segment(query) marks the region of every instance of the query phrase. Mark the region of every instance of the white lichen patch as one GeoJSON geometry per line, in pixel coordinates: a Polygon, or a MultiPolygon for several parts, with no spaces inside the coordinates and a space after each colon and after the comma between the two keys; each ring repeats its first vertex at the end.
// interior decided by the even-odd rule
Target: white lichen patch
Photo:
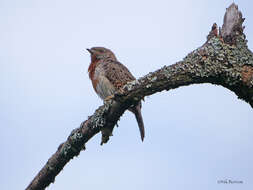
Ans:
{"type": "Polygon", "coordinates": [[[61,154],[64,154],[62,155],[67,156],[69,153],[71,149],[71,145],[69,143],[65,143],[62,147],[61,150],[61,154]]]}
{"type": "Polygon", "coordinates": [[[147,87],[145,88],[149,88],[153,85],[149,84],[145,86],[147,87]]]}
{"type": "Polygon", "coordinates": [[[134,80],[132,81],[127,83],[123,88],[124,90],[128,90],[129,91],[133,90],[135,86],[139,84],[139,81],[138,80],[134,80]]]}
{"type": "Polygon", "coordinates": [[[154,76],[153,79],[152,77],[150,81],[152,82],[156,81],[157,77],[158,76],[154,76]]]}

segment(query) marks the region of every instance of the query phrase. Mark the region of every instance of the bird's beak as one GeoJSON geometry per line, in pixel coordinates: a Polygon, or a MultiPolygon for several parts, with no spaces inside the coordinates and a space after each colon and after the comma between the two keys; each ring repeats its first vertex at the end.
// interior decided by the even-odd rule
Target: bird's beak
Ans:
{"type": "Polygon", "coordinates": [[[86,50],[91,54],[93,54],[92,50],[87,48],[86,50]]]}

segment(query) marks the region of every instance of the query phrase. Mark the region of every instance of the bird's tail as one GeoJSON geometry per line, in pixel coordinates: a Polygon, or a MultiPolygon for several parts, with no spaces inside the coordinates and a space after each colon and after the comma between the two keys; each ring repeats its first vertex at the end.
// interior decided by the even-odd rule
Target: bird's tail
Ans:
{"type": "Polygon", "coordinates": [[[138,124],[141,137],[142,142],[143,141],[145,136],[145,132],[143,120],[141,112],[141,102],[138,104],[136,104],[138,105],[132,108],[130,108],[130,112],[131,111],[134,113],[138,124]]]}

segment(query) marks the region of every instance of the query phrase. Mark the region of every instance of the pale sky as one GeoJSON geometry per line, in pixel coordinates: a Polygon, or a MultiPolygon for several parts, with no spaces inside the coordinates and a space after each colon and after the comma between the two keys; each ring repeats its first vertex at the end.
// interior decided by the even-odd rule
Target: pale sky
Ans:
{"type": "MultiPolygon", "coordinates": [[[[119,61],[126,65],[136,78],[167,65],[173,64],[204,43],[213,23],[222,24],[225,11],[232,1],[218,0],[172,1],[158,0],[154,1],[144,0],[113,1],[57,0],[0,0],[0,127],[0,143],[1,147],[0,166],[0,189],[9,190],[24,189],[56,150],[60,143],[66,140],[71,131],[96,110],[102,103],[92,88],[87,72],[90,58],[85,49],[95,46],[104,46],[114,51],[119,61]]],[[[145,99],[142,110],[147,136],[142,144],[134,114],[127,112],[123,115],[119,123],[119,128],[115,128],[114,135],[106,145],[100,146],[100,133],[86,144],[87,150],[71,161],[56,178],[55,183],[49,186],[49,190],[89,189],[100,190],[138,190],[168,189],[185,190],[224,190],[253,190],[253,124],[252,108],[230,91],[219,86],[206,84],[202,85],[194,85],[156,94],[145,99]],[[219,184],[218,180],[232,180],[243,181],[243,184],[219,184]]],[[[253,2],[249,0],[237,0],[236,3],[246,19],[244,24],[249,47],[253,50],[253,2]]]]}

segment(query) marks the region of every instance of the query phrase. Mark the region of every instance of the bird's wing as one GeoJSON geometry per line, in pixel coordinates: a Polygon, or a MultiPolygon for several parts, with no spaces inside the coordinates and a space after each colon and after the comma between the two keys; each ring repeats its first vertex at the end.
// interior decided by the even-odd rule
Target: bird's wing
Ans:
{"type": "Polygon", "coordinates": [[[105,73],[105,77],[117,88],[115,89],[119,89],[121,88],[128,82],[135,80],[135,78],[125,66],[119,62],[112,60],[106,60],[106,64],[103,64],[103,66],[105,73]]]}

